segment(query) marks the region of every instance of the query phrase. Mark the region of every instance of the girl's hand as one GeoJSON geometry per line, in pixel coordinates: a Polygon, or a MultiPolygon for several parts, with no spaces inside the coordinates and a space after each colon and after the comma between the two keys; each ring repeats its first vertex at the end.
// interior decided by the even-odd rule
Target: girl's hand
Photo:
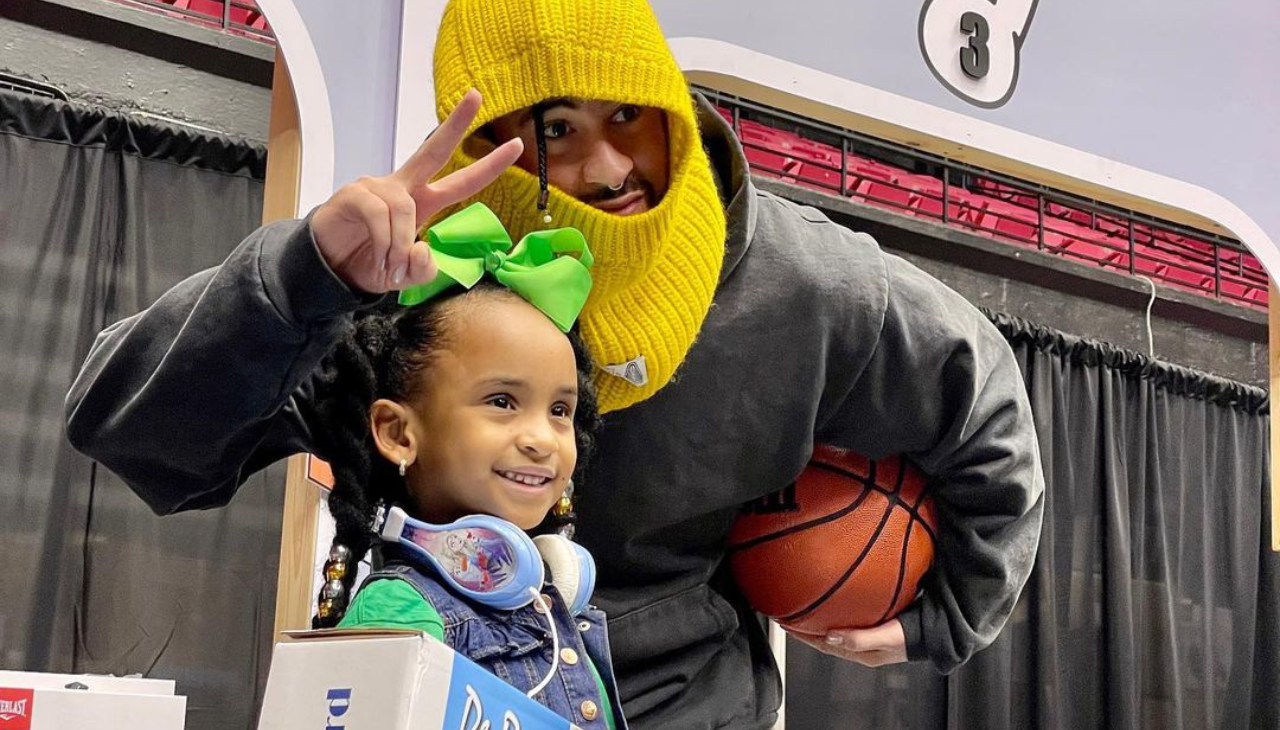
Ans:
{"type": "Polygon", "coordinates": [[[481,95],[471,89],[444,122],[426,140],[404,165],[386,177],[364,177],[341,188],[315,211],[311,221],[312,234],[326,263],[351,289],[378,294],[428,282],[436,276],[436,267],[424,243],[415,240],[421,225],[445,208],[468,198],[490,184],[520,156],[524,147],[518,138],[501,145],[480,160],[433,183],[431,179],[444,167],[480,108],[481,95]]]}

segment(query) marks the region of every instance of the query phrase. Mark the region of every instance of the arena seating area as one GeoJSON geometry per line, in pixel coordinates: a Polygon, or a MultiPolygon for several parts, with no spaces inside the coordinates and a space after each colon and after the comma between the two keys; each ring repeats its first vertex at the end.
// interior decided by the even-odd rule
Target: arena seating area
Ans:
{"type": "MultiPolygon", "coordinates": [[[[981,235],[1118,272],[1147,276],[1158,284],[1265,310],[1268,292],[1266,270],[1238,242],[1185,229],[1029,186],[959,165],[928,165],[938,174],[921,174],[853,150],[847,141],[840,146],[824,143],[787,129],[798,124],[769,124],[765,114],[749,120],[740,106],[735,116],[732,101],[721,100],[720,112],[736,129],[755,174],[917,217],[928,218],[981,235]]],[[[903,150],[902,155],[916,155],[915,151],[903,150]]]]}

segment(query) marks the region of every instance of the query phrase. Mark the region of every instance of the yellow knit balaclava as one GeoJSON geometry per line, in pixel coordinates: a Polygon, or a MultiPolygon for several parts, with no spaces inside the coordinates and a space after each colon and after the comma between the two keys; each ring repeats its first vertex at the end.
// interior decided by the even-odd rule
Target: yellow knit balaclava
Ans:
{"type": "MultiPolygon", "coordinates": [[[[649,398],[668,383],[690,349],[709,310],[723,262],[726,222],[711,168],[701,144],[692,97],[651,9],[644,0],[451,0],[444,13],[436,45],[434,67],[438,115],[442,121],[471,87],[480,90],[484,104],[469,133],[504,115],[559,96],[658,107],[666,112],[670,150],[670,186],[661,202],[648,212],[624,217],[600,211],[552,187],[549,205],[554,227],[575,227],[583,232],[595,256],[593,290],[581,317],[581,332],[597,366],[596,383],[602,412],[617,411],[649,398]]],[[[474,198],[492,208],[516,238],[547,226],[538,208],[539,178],[514,167],[474,198]]],[[[442,175],[474,161],[459,149],[442,175]]]]}

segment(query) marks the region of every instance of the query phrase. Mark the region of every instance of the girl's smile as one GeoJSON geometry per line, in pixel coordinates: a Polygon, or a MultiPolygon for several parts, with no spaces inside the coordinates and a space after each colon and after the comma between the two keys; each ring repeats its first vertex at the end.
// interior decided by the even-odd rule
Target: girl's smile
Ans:
{"type": "Polygon", "coordinates": [[[495,473],[502,477],[525,487],[538,488],[555,479],[556,475],[552,470],[543,467],[533,466],[528,466],[512,470],[496,469],[495,473]]]}

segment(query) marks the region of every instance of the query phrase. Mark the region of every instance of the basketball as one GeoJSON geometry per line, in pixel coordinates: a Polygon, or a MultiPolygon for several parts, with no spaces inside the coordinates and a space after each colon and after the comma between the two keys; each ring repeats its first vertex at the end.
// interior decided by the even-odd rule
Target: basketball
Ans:
{"type": "Polygon", "coordinates": [[[936,512],[925,475],[900,455],[875,461],[849,451],[819,444],[809,464],[792,487],[747,505],[730,532],[730,570],[751,606],[785,626],[810,634],[824,634],[831,629],[872,627],[893,618],[915,599],[920,583],[932,564],[936,530],[936,512]]]}

